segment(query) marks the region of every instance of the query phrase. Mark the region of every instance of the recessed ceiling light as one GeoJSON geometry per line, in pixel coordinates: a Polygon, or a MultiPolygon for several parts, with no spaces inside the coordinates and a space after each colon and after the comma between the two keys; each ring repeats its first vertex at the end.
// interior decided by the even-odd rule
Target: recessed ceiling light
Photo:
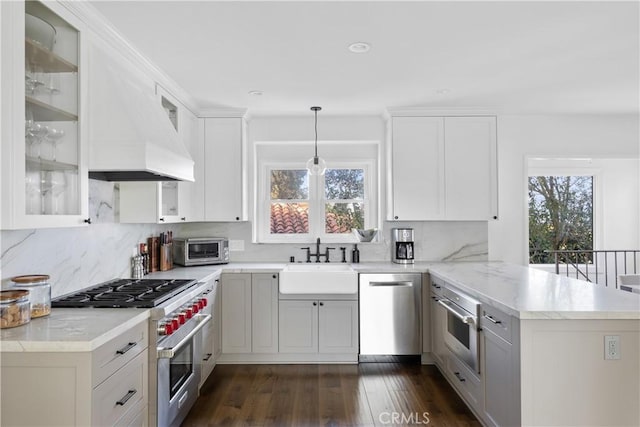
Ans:
{"type": "Polygon", "coordinates": [[[257,90],[252,90],[247,93],[251,96],[261,96],[263,95],[263,91],[257,90]]]}
{"type": "Polygon", "coordinates": [[[369,51],[371,47],[369,43],[363,42],[357,42],[349,45],[348,49],[353,53],[365,53],[369,51]]]}

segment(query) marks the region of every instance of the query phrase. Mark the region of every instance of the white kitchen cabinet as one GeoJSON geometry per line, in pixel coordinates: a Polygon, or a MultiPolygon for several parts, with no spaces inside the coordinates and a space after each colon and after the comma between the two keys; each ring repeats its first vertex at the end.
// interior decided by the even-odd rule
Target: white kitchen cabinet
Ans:
{"type": "Polygon", "coordinates": [[[206,167],[204,172],[205,188],[204,200],[205,204],[205,221],[219,221],[230,222],[247,220],[246,193],[246,169],[244,163],[244,125],[242,117],[217,117],[204,119],[204,155],[206,167]]]}
{"type": "Polygon", "coordinates": [[[492,116],[438,117],[408,117],[398,116],[392,118],[390,203],[387,216],[389,220],[413,221],[426,220],[486,220],[497,217],[497,165],[496,118],[492,116]]]}
{"type": "Polygon", "coordinates": [[[87,62],[86,33],[83,23],[62,4],[54,2],[0,2],[1,46],[0,90],[2,94],[0,135],[2,142],[1,167],[2,229],[81,226],[88,224],[88,163],[86,115],[87,81],[87,62]],[[56,41],[52,48],[44,44],[42,40],[33,40],[34,35],[27,31],[26,19],[45,20],[57,30],[56,41]]]}
{"type": "Polygon", "coordinates": [[[251,306],[252,316],[252,353],[278,353],[278,284],[277,275],[273,274],[260,273],[256,273],[252,275],[252,302],[251,306]]]}
{"type": "Polygon", "coordinates": [[[276,274],[268,273],[231,273],[222,275],[222,353],[276,353],[278,340],[278,282],[276,274]]]}
{"type": "Polygon", "coordinates": [[[2,352],[2,385],[11,384],[10,390],[3,386],[1,397],[2,425],[50,426],[54,425],[75,426],[142,426],[147,425],[148,413],[148,323],[144,320],[91,352],[2,352]]]}
{"type": "Polygon", "coordinates": [[[429,219],[442,219],[444,215],[444,123],[442,117],[393,117],[392,129],[392,213],[388,219],[405,221],[429,219]]]}
{"type": "Polygon", "coordinates": [[[445,128],[445,217],[449,220],[478,220],[497,219],[497,170],[496,117],[444,117],[445,128]]]}
{"type": "Polygon", "coordinates": [[[359,349],[359,339],[358,306],[357,301],[342,301],[320,300],[318,307],[318,353],[358,353],[359,349]]]}
{"type": "Polygon", "coordinates": [[[513,343],[514,339],[518,341],[518,328],[514,329],[514,323],[517,327],[517,320],[491,307],[483,306],[480,320],[482,349],[481,356],[481,368],[484,386],[484,406],[483,414],[487,425],[500,426],[520,425],[520,361],[519,349],[513,343]]]}
{"type": "Polygon", "coordinates": [[[142,182],[120,182],[120,223],[172,223],[201,221],[204,216],[204,208],[203,201],[204,187],[203,142],[200,137],[198,118],[181,103],[167,92],[160,86],[156,84],[156,94],[170,121],[178,133],[180,140],[185,146],[194,161],[194,182],[182,181],[142,182]]]}
{"type": "Polygon", "coordinates": [[[288,300],[279,302],[279,353],[318,353],[318,302],[307,300],[288,300]]]}
{"type": "Polygon", "coordinates": [[[279,353],[357,354],[359,350],[358,329],[358,301],[339,301],[323,299],[319,300],[280,300],[279,338],[279,353]]]}
{"type": "Polygon", "coordinates": [[[251,303],[252,293],[251,274],[247,273],[235,273],[231,274],[222,274],[222,288],[222,353],[251,353],[251,329],[252,325],[251,316],[251,303]]]}

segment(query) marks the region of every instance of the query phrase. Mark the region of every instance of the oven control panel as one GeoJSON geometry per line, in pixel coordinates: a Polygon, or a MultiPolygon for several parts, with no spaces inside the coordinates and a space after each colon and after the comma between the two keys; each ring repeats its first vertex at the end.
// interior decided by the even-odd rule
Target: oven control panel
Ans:
{"type": "Polygon", "coordinates": [[[188,302],[173,312],[166,316],[158,322],[157,332],[159,336],[171,335],[184,325],[198,313],[206,307],[208,303],[207,298],[203,296],[203,294],[188,302]]]}

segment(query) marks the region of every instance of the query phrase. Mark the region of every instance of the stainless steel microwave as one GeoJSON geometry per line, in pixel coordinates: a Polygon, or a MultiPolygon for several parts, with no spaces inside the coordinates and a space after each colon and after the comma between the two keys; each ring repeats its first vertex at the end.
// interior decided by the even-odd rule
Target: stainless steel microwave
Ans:
{"type": "Polygon", "coordinates": [[[215,264],[225,264],[229,262],[229,244],[228,239],[212,237],[210,238],[175,238],[173,241],[173,253],[174,263],[184,266],[206,265],[215,264]]]}

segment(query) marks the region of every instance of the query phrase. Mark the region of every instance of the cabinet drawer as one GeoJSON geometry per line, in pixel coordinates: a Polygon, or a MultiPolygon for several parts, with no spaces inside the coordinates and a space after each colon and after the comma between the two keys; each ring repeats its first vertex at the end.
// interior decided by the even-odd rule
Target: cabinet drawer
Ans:
{"type": "Polygon", "coordinates": [[[146,321],[138,324],[100,347],[93,352],[93,358],[92,363],[93,371],[93,385],[96,386],[139,354],[148,346],[148,324],[146,321]]]}
{"type": "Polygon", "coordinates": [[[148,371],[148,353],[146,349],[93,390],[93,404],[92,425],[111,426],[120,425],[119,421],[124,417],[128,418],[131,410],[138,413],[140,406],[147,406],[148,397],[147,393],[148,371]]]}
{"type": "Polygon", "coordinates": [[[480,408],[480,401],[482,394],[482,389],[480,379],[462,362],[452,355],[448,355],[446,359],[448,373],[454,385],[465,398],[476,408],[480,408]]]}
{"type": "Polygon", "coordinates": [[[512,344],[512,317],[498,310],[488,306],[482,305],[480,324],[481,328],[485,328],[493,332],[508,342],[512,344]]]}
{"type": "Polygon", "coordinates": [[[441,279],[433,275],[430,275],[430,291],[432,296],[442,296],[445,286],[445,282],[441,279]]]}

